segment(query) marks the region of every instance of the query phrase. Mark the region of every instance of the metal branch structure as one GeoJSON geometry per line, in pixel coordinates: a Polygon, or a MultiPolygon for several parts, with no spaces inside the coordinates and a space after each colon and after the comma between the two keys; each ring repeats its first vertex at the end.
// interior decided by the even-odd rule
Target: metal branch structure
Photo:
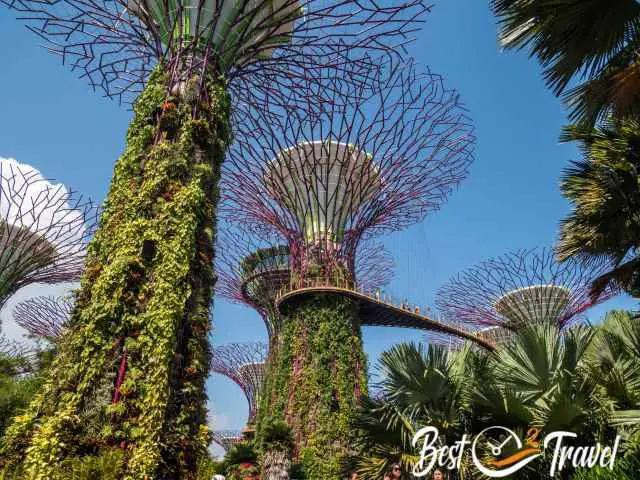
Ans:
{"type": "Polygon", "coordinates": [[[58,340],[62,334],[70,318],[75,303],[71,295],[59,296],[61,297],[45,296],[40,296],[28,299],[17,304],[13,311],[13,317],[16,323],[27,331],[32,336],[47,339],[54,342],[58,340]]]}
{"type": "MultiPolygon", "coordinates": [[[[216,267],[219,277],[216,287],[218,294],[231,302],[244,304],[256,310],[264,319],[269,338],[273,339],[279,328],[278,314],[275,305],[277,296],[282,289],[286,289],[290,285],[292,268],[290,250],[285,240],[279,235],[268,236],[233,230],[231,225],[224,225],[218,238],[218,254],[216,258],[216,267]]],[[[394,262],[389,252],[378,242],[366,241],[360,244],[356,257],[354,277],[359,289],[372,292],[385,286],[391,281],[394,269],[394,262]]]]}
{"type": "Polygon", "coordinates": [[[316,71],[326,68],[353,85],[371,89],[369,72],[380,62],[374,56],[393,62],[398,51],[411,37],[427,7],[417,0],[85,0],[0,0],[16,13],[46,42],[47,47],[103,94],[125,102],[137,96],[125,150],[119,158],[80,287],[70,342],[62,342],[59,358],[47,372],[48,378],[24,414],[14,420],[4,440],[2,471],[24,467],[24,476],[53,477],[61,461],[101,447],[125,445],[124,478],[192,478],[207,449],[205,384],[211,353],[208,341],[211,328],[210,309],[214,271],[216,225],[222,164],[232,140],[246,137],[251,118],[287,117],[287,107],[304,104],[307,84],[322,93],[321,103],[342,93],[316,71]],[[93,427],[86,413],[96,411],[109,418],[110,430],[93,427]],[[77,428],[68,429],[68,419],[73,418],[77,428]],[[95,385],[107,385],[96,395],[95,385]]]}
{"type": "Polygon", "coordinates": [[[363,81],[354,84],[344,72],[319,67],[314,77],[323,78],[321,86],[310,80],[286,100],[281,113],[276,106],[267,112],[250,111],[242,127],[249,129],[230,148],[222,170],[221,209],[225,218],[246,232],[276,232],[285,240],[290,268],[290,282],[276,297],[276,307],[284,320],[269,362],[269,375],[256,429],[260,431],[265,417],[285,420],[292,428],[296,444],[295,456],[304,460],[314,479],[341,478],[335,466],[342,462],[349,449],[349,422],[368,383],[360,328],[365,317],[376,325],[425,327],[452,331],[449,326],[427,319],[405,305],[389,305],[373,292],[360,292],[355,268],[363,242],[419,221],[442,204],[453,189],[465,178],[473,158],[474,130],[456,93],[445,88],[441,77],[428,72],[419,74],[412,62],[384,62],[374,68],[356,73],[363,81]],[[331,451],[319,452],[317,445],[332,445],[331,451]]]}
{"type": "Polygon", "coordinates": [[[597,297],[590,296],[590,283],[597,277],[607,271],[608,264],[595,262],[586,266],[570,260],[560,263],[556,261],[553,250],[549,248],[514,251],[485,261],[462,272],[441,287],[437,294],[436,305],[445,317],[470,325],[481,327],[500,327],[513,331],[535,324],[552,324],[562,328],[579,320],[581,313],[616,294],[613,290],[607,290],[597,297]]]}
{"type": "Polygon", "coordinates": [[[211,371],[223,375],[231,379],[241,388],[247,399],[249,406],[249,417],[248,424],[252,424],[256,416],[259,399],[265,376],[265,363],[267,359],[268,349],[266,344],[257,342],[246,342],[242,343],[235,343],[214,347],[211,365],[211,371]]]}
{"type": "Polygon", "coordinates": [[[252,117],[252,136],[241,136],[230,149],[223,176],[223,209],[231,220],[252,229],[265,225],[278,231],[290,245],[292,261],[297,267],[299,278],[311,275],[331,275],[336,271],[353,271],[353,263],[360,240],[382,232],[397,230],[422,219],[428,213],[439,208],[453,188],[466,176],[473,157],[474,133],[469,119],[455,92],[445,88],[441,77],[431,73],[417,74],[413,63],[407,62],[370,70],[368,81],[355,87],[330,71],[324,71],[326,88],[334,93],[334,102],[323,102],[320,109],[316,100],[329,96],[329,92],[317,88],[311,81],[302,93],[308,104],[296,110],[290,109],[286,116],[252,117]]]}
{"type": "Polygon", "coordinates": [[[16,359],[33,360],[36,356],[36,352],[29,346],[21,342],[9,339],[3,335],[0,335],[0,356],[16,359]]]}
{"type": "Polygon", "coordinates": [[[232,430],[217,430],[212,432],[212,441],[219,445],[226,451],[230,450],[235,444],[241,443],[244,439],[240,431],[232,430]]]}
{"type": "Polygon", "coordinates": [[[86,245],[97,223],[98,210],[91,200],[79,196],[61,184],[54,184],[45,179],[37,169],[10,159],[0,158],[0,308],[17,289],[33,283],[57,283],[78,280],[83,270],[86,245]]]}
{"type": "Polygon", "coordinates": [[[386,53],[397,50],[410,41],[428,7],[419,0],[406,0],[402,2],[363,0],[175,0],[168,2],[153,0],[1,0],[27,22],[28,28],[44,40],[47,48],[88,81],[91,86],[108,96],[127,101],[136,97],[158,63],[173,73],[169,90],[182,96],[202,94],[203,81],[190,84],[190,79],[208,73],[227,78],[238,105],[255,101],[261,95],[277,96],[282,89],[291,88],[290,80],[299,75],[303,77],[307,66],[326,63],[328,51],[334,57],[333,64],[339,68],[345,57],[356,51],[386,53]]]}

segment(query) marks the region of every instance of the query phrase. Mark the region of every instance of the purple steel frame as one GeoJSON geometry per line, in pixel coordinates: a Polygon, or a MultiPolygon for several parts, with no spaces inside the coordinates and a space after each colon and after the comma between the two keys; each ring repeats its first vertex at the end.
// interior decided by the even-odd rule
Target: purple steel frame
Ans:
{"type": "Polygon", "coordinates": [[[44,179],[37,170],[10,160],[0,161],[0,307],[5,303],[8,297],[24,286],[35,283],[57,283],[78,280],[83,270],[86,246],[93,233],[98,221],[99,209],[89,200],[59,184],[55,185],[44,179]]]}
{"type": "Polygon", "coordinates": [[[516,330],[530,324],[551,322],[561,328],[580,320],[582,312],[616,294],[615,289],[608,289],[597,297],[590,296],[591,281],[608,270],[609,264],[597,261],[585,266],[571,259],[561,263],[556,261],[553,250],[548,247],[528,250],[520,250],[487,260],[462,272],[442,286],[437,293],[436,305],[446,318],[478,327],[496,326],[516,330]]]}
{"type": "Polygon", "coordinates": [[[265,364],[269,350],[266,344],[257,342],[245,342],[243,343],[233,343],[214,347],[211,365],[211,370],[216,373],[224,375],[234,381],[242,390],[246,397],[249,404],[249,424],[253,422],[256,416],[260,394],[265,374],[265,364]]]}
{"type": "Polygon", "coordinates": [[[57,297],[49,296],[40,296],[28,299],[17,304],[13,310],[13,317],[16,323],[27,331],[31,336],[45,338],[55,342],[60,337],[66,326],[70,318],[75,303],[69,295],[57,297]]]}
{"type": "Polygon", "coordinates": [[[212,437],[213,441],[222,447],[226,451],[227,451],[236,444],[242,442],[243,438],[241,431],[229,430],[220,430],[218,431],[212,431],[212,437]]]}
{"type": "MultiPolygon", "coordinates": [[[[245,304],[256,310],[264,320],[270,340],[277,334],[279,326],[275,304],[276,296],[281,289],[288,287],[291,281],[291,256],[286,241],[278,234],[268,236],[234,230],[231,225],[226,225],[219,231],[216,261],[216,270],[219,276],[216,286],[217,293],[228,301],[245,304]],[[254,256],[257,264],[248,271],[246,261],[254,256]]],[[[372,292],[387,285],[392,280],[394,269],[394,262],[390,253],[378,242],[366,241],[360,244],[358,248],[353,275],[360,290],[372,292]]]]}
{"type": "Polygon", "coordinates": [[[229,220],[250,231],[275,229],[286,239],[300,277],[306,276],[310,262],[325,266],[330,270],[335,266],[352,271],[357,249],[361,240],[379,233],[397,230],[423,219],[428,212],[438,209],[455,186],[465,178],[473,158],[474,131],[456,92],[446,89],[440,76],[430,73],[418,74],[412,62],[391,64],[367,71],[368,80],[356,85],[342,79],[340,71],[319,69],[317,75],[325,79],[321,89],[313,82],[307,82],[305,90],[292,97],[293,106],[282,115],[264,116],[254,110],[247,121],[252,135],[241,135],[230,150],[223,168],[222,193],[222,210],[229,220]],[[306,99],[306,105],[301,106],[297,99],[300,95],[306,99]],[[333,101],[319,101],[333,95],[333,101]]]}
{"type": "Polygon", "coordinates": [[[0,0],[27,22],[28,28],[44,40],[47,48],[85,78],[94,89],[100,89],[105,95],[127,103],[136,98],[156,65],[162,64],[172,72],[172,88],[185,89],[185,79],[207,72],[227,77],[236,109],[263,103],[263,97],[276,97],[296,83],[293,79],[308,79],[308,67],[321,64],[339,68],[356,52],[394,53],[406,45],[423,20],[422,16],[431,8],[419,0],[392,1],[356,0],[213,0],[209,1],[181,0],[165,3],[155,0],[0,0]]]}

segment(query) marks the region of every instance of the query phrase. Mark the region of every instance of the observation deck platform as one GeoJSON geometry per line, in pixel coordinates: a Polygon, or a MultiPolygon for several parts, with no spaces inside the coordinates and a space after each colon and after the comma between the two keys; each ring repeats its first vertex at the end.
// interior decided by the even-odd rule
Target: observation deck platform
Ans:
{"type": "Polygon", "coordinates": [[[351,282],[345,281],[334,281],[328,282],[324,279],[305,279],[298,285],[291,285],[280,290],[276,296],[275,302],[277,310],[282,313],[287,306],[293,305],[316,294],[326,293],[339,295],[353,300],[358,304],[361,324],[367,326],[380,326],[409,328],[435,332],[469,340],[486,349],[491,350],[495,349],[495,344],[490,340],[481,336],[476,333],[461,326],[446,322],[424,313],[417,306],[402,302],[397,304],[383,296],[361,291],[351,282]]]}

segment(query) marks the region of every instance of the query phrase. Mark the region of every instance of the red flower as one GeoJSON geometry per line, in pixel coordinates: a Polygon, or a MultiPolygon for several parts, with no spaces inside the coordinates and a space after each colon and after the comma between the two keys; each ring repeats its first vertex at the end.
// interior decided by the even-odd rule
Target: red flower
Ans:
{"type": "Polygon", "coordinates": [[[165,111],[176,108],[175,104],[169,101],[164,101],[161,107],[163,111],[165,111]]]}

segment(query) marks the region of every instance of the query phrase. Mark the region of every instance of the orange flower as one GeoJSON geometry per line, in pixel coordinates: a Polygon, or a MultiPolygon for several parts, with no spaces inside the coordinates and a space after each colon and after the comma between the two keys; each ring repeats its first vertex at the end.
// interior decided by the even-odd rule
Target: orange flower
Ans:
{"type": "Polygon", "coordinates": [[[169,101],[164,101],[161,108],[162,108],[163,111],[165,111],[176,108],[175,104],[169,101]]]}

